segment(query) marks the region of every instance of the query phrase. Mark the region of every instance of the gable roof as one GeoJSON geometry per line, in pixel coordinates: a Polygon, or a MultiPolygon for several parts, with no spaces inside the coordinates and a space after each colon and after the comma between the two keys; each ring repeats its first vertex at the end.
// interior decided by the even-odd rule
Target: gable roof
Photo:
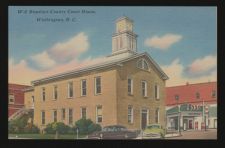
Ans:
{"type": "Polygon", "coordinates": [[[217,91],[217,82],[206,82],[204,83],[188,84],[184,85],[169,87],[166,88],[166,105],[169,106],[178,104],[189,103],[194,103],[203,102],[203,100],[206,102],[217,102],[217,95],[216,93],[216,97],[212,97],[212,91],[217,91]],[[200,94],[200,98],[198,100],[196,97],[196,93],[198,93],[200,94]],[[176,102],[175,95],[177,95],[179,96],[179,100],[177,101],[176,102]]]}
{"type": "Polygon", "coordinates": [[[131,53],[133,54],[126,52],[128,53],[125,53],[113,56],[108,56],[104,58],[103,59],[102,61],[96,64],[91,64],[87,66],[81,68],[77,68],[71,71],[66,72],[54,75],[40,79],[32,81],[31,84],[34,85],[40,84],[49,81],[53,81],[57,79],[62,79],[62,78],[74,76],[82,73],[94,70],[98,70],[108,68],[114,66],[120,66],[120,63],[122,63],[142,56],[146,56],[154,66],[157,71],[159,72],[162,79],[167,80],[168,78],[168,77],[159,66],[151,57],[147,52],[141,53],[131,53]]]}

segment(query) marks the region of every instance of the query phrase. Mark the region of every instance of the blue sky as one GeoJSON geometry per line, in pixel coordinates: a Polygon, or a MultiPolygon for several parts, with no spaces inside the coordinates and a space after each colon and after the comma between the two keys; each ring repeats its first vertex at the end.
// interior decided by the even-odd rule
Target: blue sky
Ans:
{"type": "MultiPolygon", "coordinates": [[[[216,80],[216,66],[215,62],[217,51],[217,11],[216,7],[129,7],[54,7],[13,6],[9,8],[9,58],[10,62],[9,76],[11,82],[27,84],[32,79],[42,76],[41,73],[50,71],[58,66],[70,63],[73,59],[78,64],[91,59],[92,60],[110,54],[112,44],[111,37],[115,29],[115,20],[124,15],[130,17],[134,22],[134,31],[138,36],[138,52],[148,52],[152,57],[166,72],[170,73],[174,67],[179,66],[175,69],[180,69],[180,76],[183,81],[177,80],[172,76],[171,84],[177,85],[187,80],[193,82],[212,80],[216,80]],[[49,67],[41,67],[36,59],[34,60],[35,55],[43,54],[37,57],[52,57],[49,51],[59,43],[64,43],[77,35],[83,39],[86,46],[79,51],[73,51],[74,58],[70,58],[66,61],[57,62],[51,59],[49,67]],[[47,11],[56,10],[89,10],[96,12],[93,14],[30,14],[18,14],[18,10],[43,10],[47,11]],[[16,78],[17,76],[10,73],[18,67],[26,68],[36,75],[23,81],[16,78]],[[37,22],[36,19],[39,18],[76,18],[76,22],[37,22]],[[196,68],[203,63],[210,65],[202,68],[196,68]],[[45,50],[48,53],[44,54],[45,50]]],[[[76,38],[74,41],[80,40],[76,38]]]]}

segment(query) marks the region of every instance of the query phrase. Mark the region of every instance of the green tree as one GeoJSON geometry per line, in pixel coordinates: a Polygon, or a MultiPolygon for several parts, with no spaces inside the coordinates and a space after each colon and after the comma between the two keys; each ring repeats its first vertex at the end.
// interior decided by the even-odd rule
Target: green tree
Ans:
{"type": "Polygon", "coordinates": [[[75,122],[75,127],[79,129],[79,133],[82,134],[87,134],[92,133],[92,132],[101,130],[101,126],[98,124],[93,123],[91,119],[89,119],[81,118],[81,119],[75,122]]]}
{"type": "Polygon", "coordinates": [[[55,134],[55,139],[58,139],[60,134],[66,134],[70,131],[70,127],[66,125],[62,122],[52,122],[54,123],[47,124],[45,129],[44,129],[46,133],[51,134],[55,134]]]}

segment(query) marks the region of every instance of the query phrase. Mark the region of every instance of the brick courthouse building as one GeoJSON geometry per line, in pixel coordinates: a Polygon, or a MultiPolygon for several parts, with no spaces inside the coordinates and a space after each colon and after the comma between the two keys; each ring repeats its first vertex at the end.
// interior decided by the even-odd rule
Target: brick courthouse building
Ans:
{"type": "Polygon", "coordinates": [[[119,125],[123,125],[130,129],[140,129],[151,123],[158,123],[165,127],[165,82],[168,78],[156,62],[152,59],[148,53],[137,53],[137,36],[133,31],[133,21],[127,17],[122,17],[116,20],[116,30],[112,37],[112,52],[109,56],[105,57],[103,61],[94,65],[91,65],[71,71],[51,76],[41,79],[32,81],[32,89],[26,92],[27,99],[35,98],[34,107],[34,124],[35,124],[42,129],[49,123],[54,122],[63,122],[66,124],[71,125],[82,117],[89,118],[93,121],[102,125],[103,126],[119,124],[119,125]]]}

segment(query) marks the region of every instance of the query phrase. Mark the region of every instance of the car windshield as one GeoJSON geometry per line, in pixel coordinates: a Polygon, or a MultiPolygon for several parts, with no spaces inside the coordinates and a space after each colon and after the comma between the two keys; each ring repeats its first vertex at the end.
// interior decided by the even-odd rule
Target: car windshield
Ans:
{"type": "Polygon", "coordinates": [[[107,132],[111,131],[115,132],[116,131],[125,131],[127,129],[124,127],[120,127],[113,126],[109,127],[104,127],[102,131],[107,131],[107,132]]]}
{"type": "Polygon", "coordinates": [[[156,128],[160,128],[160,125],[150,125],[146,128],[151,129],[156,128]]]}

